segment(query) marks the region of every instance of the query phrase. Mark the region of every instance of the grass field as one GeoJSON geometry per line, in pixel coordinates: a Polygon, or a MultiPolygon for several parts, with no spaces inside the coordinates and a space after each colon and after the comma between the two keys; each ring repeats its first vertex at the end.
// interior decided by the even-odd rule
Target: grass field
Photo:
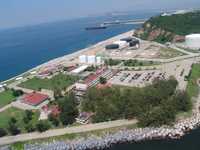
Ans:
{"type": "Polygon", "coordinates": [[[161,48],[159,51],[160,55],[159,58],[167,59],[176,57],[186,55],[186,54],[174,49],[170,48],[161,48]]]}
{"type": "Polygon", "coordinates": [[[0,108],[12,102],[15,98],[13,95],[11,90],[7,90],[0,93],[0,108]]]}
{"type": "Polygon", "coordinates": [[[131,60],[126,60],[123,62],[124,66],[132,67],[145,66],[150,66],[159,65],[160,63],[159,62],[149,61],[141,61],[130,59],[131,60]]]}
{"type": "Polygon", "coordinates": [[[6,128],[11,117],[13,117],[17,120],[18,120],[20,127],[21,121],[19,120],[22,120],[24,113],[24,111],[14,108],[8,108],[8,109],[0,113],[0,128],[6,128]]]}
{"type": "MultiPolygon", "coordinates": [[[[6,129],[8,126],[9,121],[11,117],[13,117],[17,120],[17,124],[18,126],[21,130],[23,133],[25,130],[25,123],[23,122],[23,118],[25,114],[25,111],[12,107],[10,108],[9,108],[6,110],[0,113],[0,128],[2,128],[6,129]]],[[[35,112],[33,116],[33,119],[31,121],[32,124],[34,124],[38,121],[39,113],[37,112],[35,112]]]]}
{"type": "Polygon", "coordinates": [[[190,97],[196,97],[198,95],[199,91],[199,87],[197,83],[197,81],[200,77],[200,64],[193,64],[190,76],[189,77],[187,88],[187,93],[188,93],[190,97]]]}
{"type": "Polygon", "coordinates": [[[44,89],[46,89],[53,90],[57,88],[58,89],[63,89],[69,86],[74,83],[74,82],[78,80],[78,77],[74,76],[72,76],[61,74],[59,74],[50,79],[41,79],[36,77],[24,82],[19,85],[21,87],[22,87],[35,90],[44,89]]]}

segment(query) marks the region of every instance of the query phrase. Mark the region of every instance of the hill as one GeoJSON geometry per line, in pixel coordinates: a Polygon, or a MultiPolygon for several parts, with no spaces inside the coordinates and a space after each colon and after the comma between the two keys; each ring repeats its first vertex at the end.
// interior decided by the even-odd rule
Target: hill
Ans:
{"type": "Polygon", "coordinates": [[[156,41],[161,43],[170,42],[183,41],[185,36],[185,35],[193,33],[200,33],[200,11],[192,11],[194,12],[190,12],[183,14],[175,14],[168,16],[163,16],[161,15],[150,18],[149,20],[144,23],[141,29],[136,30],[135,35],[143,39],[152,41],[156,41]]]}

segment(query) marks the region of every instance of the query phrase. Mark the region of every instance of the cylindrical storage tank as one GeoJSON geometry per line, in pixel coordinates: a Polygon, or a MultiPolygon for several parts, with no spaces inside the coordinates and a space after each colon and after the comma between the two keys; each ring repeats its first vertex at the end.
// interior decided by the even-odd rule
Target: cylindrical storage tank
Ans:
{"type": "Polygon", "coordinates": [[[185,39],[186,40],[185,43],[186,41],[186,46],[189,48],[196,49],[200,49],[200,34],[189,34],[191,35],[187,35],[185,39]]]}
{"type": "Polygon", "coordinates": [[[128,42],[128,43],[132,41],[134,39],[132,37],[128,37],[126,38],[120,39],[120,41],[124,41],[128,42]]]}
{"type": "Polygon", "coordinates": [[[94,64],[96,61],[96,57],[93,55],[87,57],[87,62],[90,64],[94,64]]]}
{"type": "Polygon", "coordinates": [[[119,47],[119,45],[117,44],[111,44],[109,45],[108,45],[105,47],[107,50],[112,49],[118,49],[119,47]]]}
{"type": "Polygon", "coordinates": [[[112,44],[118,44],[119,46],[119,48],[123,48],[123,47],[127,46],[128,43],[125,41],[116,41],[112,44]]]}
{"type": "Polygon", "coordinates": [[[97,64],[101,64],[102,62],[102,60],[100,56],[97,56],[96,58],[96,62],[97,64]]]}
{"type": "Polygon", "coordinates": [[[82,55],[80,56],[79,57],[79,62],[82,63],[87,63],[87,56],[86,55],[82,55]]]}
{"type": "Polygon", "coordinates": [[[129,46],[132,47],[136,46],[134,47],[139,48],[140,43],[139,40],[136,39],[134,40],[130,42],[129,41],[129,46]]]}

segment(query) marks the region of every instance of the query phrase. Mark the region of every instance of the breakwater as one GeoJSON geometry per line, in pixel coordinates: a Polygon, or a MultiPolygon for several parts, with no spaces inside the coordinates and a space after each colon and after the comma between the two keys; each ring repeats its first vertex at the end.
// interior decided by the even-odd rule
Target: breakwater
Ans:
{"type": "Polygon", "coordinates": [[[131,142],[129,143],[142,141],[146,140],[161,139],[177,139],[181,137],[186,133],[200,126],[200,115],[198,114],[192,117],[185,120],[180,121],[173,126],[172,127],[166,126],[161,127],[157,128],[140,128],[129,130],[122,130],[117,132],[113,134],[109,133],[104,135],[100,137],[95,136],[91,136],[87,138],[83,138],[75,139],[71,141],[55,141],[48,143],[38,144],[40,143],[30,144],[25,144],[24,147],[25,150],[34,150],[38,149],[43,150],[49,149],[47,150],[74,150],[103,149],[108,148],[115,144],[124,143],[131,142]]]}

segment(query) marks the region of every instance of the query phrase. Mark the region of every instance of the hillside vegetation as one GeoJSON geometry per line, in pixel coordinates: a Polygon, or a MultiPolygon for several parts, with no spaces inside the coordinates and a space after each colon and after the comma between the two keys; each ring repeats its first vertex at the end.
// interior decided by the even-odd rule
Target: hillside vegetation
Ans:
{"type": "Polygon", "coordinates": [[[136,36],[146,40],[153,40],[162,43],[169,42],[173,42],[180,41],[184,40],[184,36],[188,34],[195,33],[200,33],[200,11],[194,11],[196,12],[191,12],[183,14],[176,14],[169,16],[161,16],[161,15],[154,17],[150,18],[147,22],[145,22],[142,28],[136,31],[136,36]]]}

